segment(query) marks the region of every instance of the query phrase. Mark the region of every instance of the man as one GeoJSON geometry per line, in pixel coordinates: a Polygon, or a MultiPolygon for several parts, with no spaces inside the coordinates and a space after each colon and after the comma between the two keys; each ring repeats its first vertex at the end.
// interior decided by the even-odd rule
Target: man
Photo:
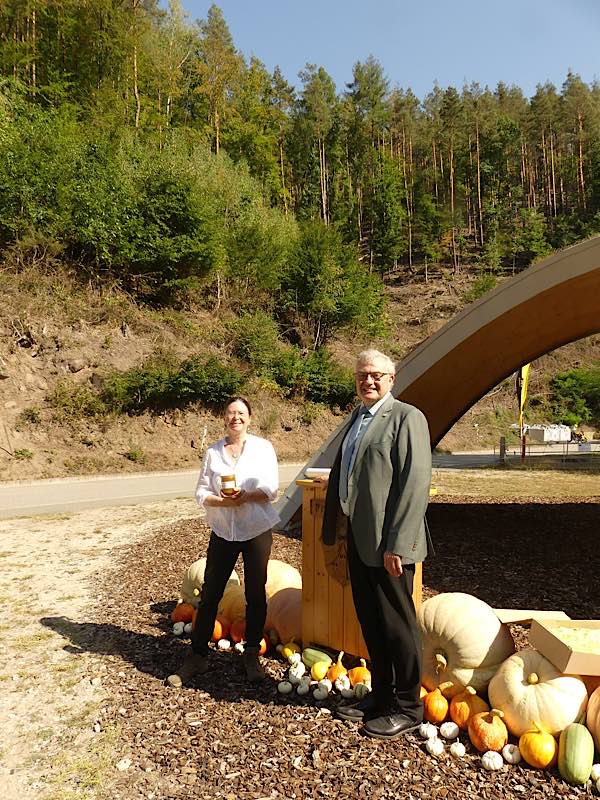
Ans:
{"type": "Polygon", "coordinates": [[[421,645],[412,594],[415,565],[427,556],[429,538],[425,518],[431,479],[431,447],[427,420],[417,408],[394,399],[390,393],[395,379],[395,367],[390,358],[375,349],[359,353],[355,367],[356,391],[362,403],[350,419],[330,474],[325,505],[322,538],[328,570],[339,581],[339,545],[347,545],[348,569],[356,612],[371,661],[372,691],[363,701],[338,708],[338,716],[344,719],[362,720],[365,734],[376,738],[393,739],[418,727],[424,717],[420,699],[421,645]],[[343,514],[347,521],[347,538],[345,543],[339,517],[343,514]]]}

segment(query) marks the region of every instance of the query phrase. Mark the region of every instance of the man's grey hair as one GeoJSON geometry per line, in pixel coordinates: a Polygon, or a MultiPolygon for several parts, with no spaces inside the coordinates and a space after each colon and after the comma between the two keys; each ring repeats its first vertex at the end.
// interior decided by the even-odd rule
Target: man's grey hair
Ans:
{"type": "Polygon", "coordinates": [[[356,359],[356,368],[362,364],[370,363],[377,359],[384,362],[385,371],[393,375],[396,373],[395,365],[392,359],[383,353],[375,349],[368,349],[359,353],[356,359]]]}

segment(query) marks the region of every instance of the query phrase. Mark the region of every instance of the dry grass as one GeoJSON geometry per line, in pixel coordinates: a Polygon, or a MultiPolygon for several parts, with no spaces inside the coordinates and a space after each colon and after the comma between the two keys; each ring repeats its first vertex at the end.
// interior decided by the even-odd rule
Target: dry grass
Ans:
{"type": "Polygon", "coordinates": [[[579,470],[572,472],[564,470],[504,469],[456,470],[452,469],[434,469],[432,483],[440,497],[449,496],[468,496],[498,500],[522,497],[559,498],[600,498],[600,481],[598,472],[586,472],[579,470]]]}

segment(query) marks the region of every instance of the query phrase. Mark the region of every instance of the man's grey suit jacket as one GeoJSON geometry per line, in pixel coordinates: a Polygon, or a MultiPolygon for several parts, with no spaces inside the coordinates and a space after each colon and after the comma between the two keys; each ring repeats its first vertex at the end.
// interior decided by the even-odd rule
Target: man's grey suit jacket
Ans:
{"type": "MultiPolygon", "coordinates": [[[[383,552],[389,550],[401,556],[403,563],[415,563],[425,560],[430,542],[425,519],[431,481],[431,449],[428,425],[425,417],[419,409],[390,397],[377,412],[357,446],[357,452],[348,487],[349,518],[357,551],[362,561],[369,566],[383,566],[383,552]]],[[[326,545],[335,544],[340,525],[339,479],[342,449],[341,445],[331,470],[326,498],[321,541],[326,545]]],[[[342,441],[358,414],[357,407],[342,435],[342,441]]]]}

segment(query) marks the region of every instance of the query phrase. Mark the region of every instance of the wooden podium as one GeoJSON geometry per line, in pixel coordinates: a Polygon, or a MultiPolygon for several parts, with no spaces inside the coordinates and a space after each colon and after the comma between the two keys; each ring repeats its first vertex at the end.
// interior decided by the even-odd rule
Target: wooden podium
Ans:
{"type": "MultiPolygon", "coordinates": [[[[368,654],[355,613],[350,584],[343,587],[327,574],[320,540],[326,490],[326,485],[309,480],[298,480],[297,484],[303,488],[302,519],[302,641],[304,646],[318,645],[368,659],[368,654]]],[[[413,600],[417,609],[421,602],[422,586],[422,564],[416,563],[413,591],[413,600]]]]}

